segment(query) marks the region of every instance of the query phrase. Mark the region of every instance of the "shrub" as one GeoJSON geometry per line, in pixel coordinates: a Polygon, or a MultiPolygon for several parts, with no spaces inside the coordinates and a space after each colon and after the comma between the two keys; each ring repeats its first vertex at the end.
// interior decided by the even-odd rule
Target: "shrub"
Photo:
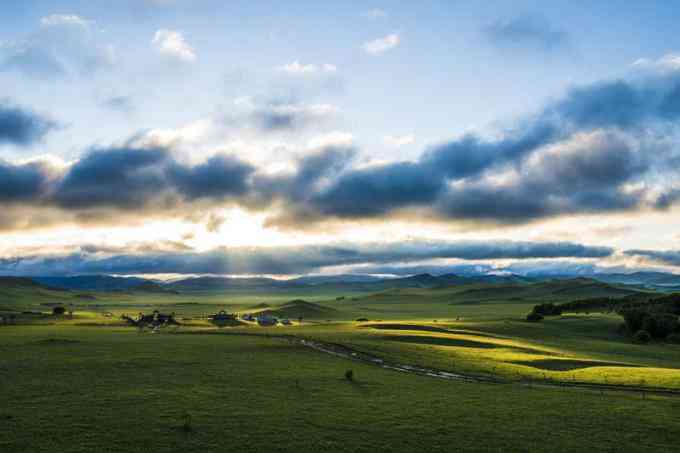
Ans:
{"type": "Polygon", "coordinates": [[[537,305],[533,308],[533,312],[534,312],[543,316],[560,316],[562,313],[562,308],[559,306],[552,303],[546,303],[537,305]]]}
{"type": "Polygon", "coordinates": [[[351,370],[346,370],[345,374],[344,375],[346,380],[350,382],[351,382],[355,379],[354,378],[353,370],[349,369],[351,370]]]}
{"type": "Polygon", "coordinates": [[[61,306],[55,306],[54,308],[53,306],[52,314],[56,316],[63,315],[67,312],[66,311],[65,307],[61,306]]]}
{"type": "Polygon", "coordinates": [[[366,318],[358,318],[354,321],[359,322],[367,322],[370,321],[366,318]]]}
{"type": "Polygon", "coordinates": [[[530,322],[538,322],[543,320],[545,318],[540,314],[535,312],[531,312],[528,316],[527,314],[526,320],[530,322]]]}
{"type": "Polygon", "coordinates": [[[670,343],[679,344],[680,344],[680,333],[672,333],[666,337],[666,341],[670,343]]]}
{"type": "Polygon", "coordinates": [[[639,330],[633,337],[633,341],[636,343],[640,344],[644,344],[649,343],[652,339],[652,337],[650,333],[645,330],[639,330]]]}

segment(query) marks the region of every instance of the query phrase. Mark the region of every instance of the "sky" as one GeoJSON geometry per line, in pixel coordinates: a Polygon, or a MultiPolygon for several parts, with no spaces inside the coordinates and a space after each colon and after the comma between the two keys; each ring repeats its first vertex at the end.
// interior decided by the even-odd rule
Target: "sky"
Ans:
{"type": "Polygon", "coordinates": [[[0,16],[0,275],[266,275],[278,277],[325,273],[407,274],[422,271],[540,272],[578,274],[648,270],[680,271],[679,205],[680,36],[676,32],[680,9],[671,2],[505,1],[295,1],[179,0],[28,0],[2,4],[0,16]]]}

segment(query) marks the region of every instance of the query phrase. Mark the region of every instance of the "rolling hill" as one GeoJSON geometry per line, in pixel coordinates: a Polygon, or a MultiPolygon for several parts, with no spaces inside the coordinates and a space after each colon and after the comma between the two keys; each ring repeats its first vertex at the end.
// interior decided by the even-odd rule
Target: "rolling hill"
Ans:
{"type": "Polygon", "coordinates": [[[293,300],[274,308],[261,311],[260,313],[267,314],[279,318],[283,318],[296,319],[300,318],[307,319],[333,319],[341,314],[338,310],[302,300],[293,300]]]}

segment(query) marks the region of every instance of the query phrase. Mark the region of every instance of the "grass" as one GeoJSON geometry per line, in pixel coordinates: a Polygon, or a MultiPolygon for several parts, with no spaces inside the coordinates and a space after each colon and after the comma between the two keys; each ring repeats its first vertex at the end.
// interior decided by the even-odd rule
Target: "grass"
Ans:
{"type": "Polygon", "coordinates": [[[314,351],[279,336],[286,335],[322,340],[377,355],[390,361],[473,375],[491,375],[507,382],[577,382],[680,389],[680,346],[660,343],[639,346],[617,331],[622,319],[611,314],[567,315],[532,324],[522,320],[534,304],[604,290],[601,286],[580,280],[574,285],[535,285],[512,292],[502,301],[498,287],[485,294],[480,284],[431,289],[405,288],[370,294],[354,293],[339,301],[335,292],[308,291],[303,302],[290,302],[302,296],[293,293],[221,292],[174,294],[136,293],[97,293],[93,296],[26,286],[1,288],[0,313],[18,312],[17,326],[0,326],[0,451],[83,451],[309,451],[324,448],[336,451],[414,451],[574,451],[588,449],[599,451],[668,451],[680,432],[680,398],[606,393],[536,386],[450,382],[395,372],[314,351]],[[290,327],[262,328],[250,323],[217,329],[205,316],[222,310],[246,312],[269,311],[279,316],[305,320],[290,327]],[[118,315],[153,311],[176,312],[183,326],[156,335],[124,326],[118,315]],[[54,301],[75,303],[75,317],[49,315],[54,301]],[[21,311],[37,311],[43,314],[23,315],[21,311]],[[352,322],[363,317],[370,322],[352,322]]]}
{"type": "Polygon", "coordinates": [[[643,399],[638,395],[603,395],[575,390],[451,382],[398,373],[314,352],[278,338],[225,335],[141,335],[130,329],[63,326],[20,326],[1,329],[0,449],[4,452],[175,451],[313,451],[323,448],[335,451],[582,451],[585,447],[599,451],[667,451],[680,435],[680,400],[658,397],[643,399]],[[351,381],[345,378],[348,368],[353,371],[351,381]]]}

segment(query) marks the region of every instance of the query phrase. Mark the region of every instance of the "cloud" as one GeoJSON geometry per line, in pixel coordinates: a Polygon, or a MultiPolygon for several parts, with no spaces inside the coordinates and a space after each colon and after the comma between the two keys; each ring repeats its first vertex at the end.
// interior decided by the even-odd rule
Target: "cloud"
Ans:
{"type": "Polygon", "coordinates": [[[675,53],[669,53],[657,59],[642,58],[637,60],[632,64],[633,68],[641,70],[647,70],[664,73],[679,71],[680,69],[680,55],[675,53]]]}
{"type": "Polygon", "coordinates": [[[400,43],[400,37],[397,33],[393,33],[381,38],[370,41],[363,44],[362,49],[367,53],[371,55],[379,55],[384,53],[397,47],[400,43]]]}
{"type": "Polygon", "coordinates": [[[297,60],[290,63],[286,64],[277,68],[277,70],[291,76],[311,76],[325,74],[333,74],[337,72],[337,68],[335,65],[327,63],[318,65],[316,64],[302,64],[297,60]]]}
{"type": "Polygon", "coordinates": [[[219,232],[220,228],[227,221],[226,217],[218,215],[211,213],[206,224],[206,229],[208,232],[215,233],[219,232]]]}
{"type": "Polygon", "coordinates": [[[202,163],[192,166],[178,162],[167,148],[141,148],[123,147],[115,148],[95,149],[70,167],[56,185],[52,199],[60,208],[69,210],[100,209],[113,209],[140,211],[147,209],[169,209],[183,201],[210,200],[223,200],[244,195],[247,191],[247,180],[254,170],[250,165],[230,156],[216,155],[202,163]]]}
{"type": "Polygon", "coordinates": [[[146,250],[136,247],[136,253],[121,254],[121,249],[82,248],[79,252],[57,256],[22,256],[0,259],[0,273],[14,275],[108,274],[152,274],[165,273],[188,274],[305,274],[337,266],[402,262],[414,262],[438,258],[455,258],[465,260],[478,260],[570,257],[587,258],[599,258],[611,255],[612,250],[604,247],[592,247],[570,243],[532,243],[503,241],[459,242],[411,240],[397,243],[376,243],[352,244],[344,243],[260,248],[246,247],[220,248],[206,252],[159,252],[150,247],[146,250]]]}
{"type": "Polygon", "coordinates": [[[46,164],[36,162],[18,165],[14,165],[0,161],[0,203],[7,204],[18,203],[22,203],[26,201],[37,201],[45,198],[48,194],[51,178],[52,180],[52,169],[46,164]]]}
{"type": "Polygon", "coordinates": [[[335,106],[330,104],[279,103],[265,104],[267,105],[258,106],[253,110],[252,115],[258,127],[265,131],[294,130],[321,123],[326,121],[339,113],[339,109],[335,106]]]}
{"type": "MultiPolygon", "coordinates": [[[[630,80],[613,80],[572,88],[564,96],[549,103],[534,114],[516,120],[511,126],[487,135],[469,133],[428,148],[416,159],[368,165],[360,159],[351,135],[339,133],[316,138],[310,145],[315,149],[293,160],[285,170],[274,171],[266,165],[256,166],[222,153],[192,164],[178,160],[172,146],[192,146],[193,142],[185,137],[201,136],[205,125],[192,126],[178,135],[151,130],[119,146],[94,148],[47,183],[49,196],[41,195],[40,202],[26,202],[21,215],[29,210],[61,213],[89,221],[93,216],[114,218],[122,212],[132,215],[176,216],[184,210],[234,204],[266,214],[265,225],[283,228],[321,228],[328,224],[360,220],[400,218],[452,223],[472,223],[480,225],[519,224],[563,216],[599,213],[669,209],[680,200],[679,172],[680,153],[675,146],[680,116],[680,73],[654,73],[630,80]]],[[[327,121],[339,112],[333,105],[243,100],[237,118],[252,125],[259,132],[294,132],[327,121]]]]}
{"type": "Polygon", "coordinates": [[[632,250],[628,250],[624,252],[625,255],[633,257],[639,257],[657,264],[660,264],[672,266],[680,266],[680,251],[674,250],[650,250],[634,249],[632,250]]]}
{"type": "Polygon", "coordinates": [[[112,110],[123,112],[130,112],[134,110],[134,107],[132,98],[128,96],[113,96],[104,100],[102,103],[103,106],[112,110]]]}
{"type": "Polygon", "coordinates": [[[505,20],[498,20],[483,29],[483,33],[492,44],[505,48],[511,47],[534,50],[547,51],[562,49],[569,45],[569,36],[565,31],[554,28],[546,19],[540,16],[530,15],[524,15],[505,20]]]}
{"type": "Polygon", "coordinates": [[[388,13],[384,10],[378,8],[374,8],[364,12],[362,14],[363,17],[371,19],[383,19],[388,17],[388,13]]]}
{"type": "Polygon", "coordinates": [[[41,18],[40,23],[43,27],[71,26],[83,27],[81,28],[86,29],[90,26],[91,22],[86,20],[81,17],[76,15],[62,14],[55,14],[41,18]]]}
{"type": "Polygon", "coordinates": [[[0,144],[10,144],[20,146],[25,146],[30,145],[39,141],[49,132],[57,127],[56,122],[44,116],[14,104],[6,100],[0,100],[0,144]]]}
{"type": "Polygon", "coordinates": [[[41,18],[38,29],[23,39],[7,43],[0,47],[0,71],[12,71],[39,78],[49,78],[90,75],[104,69],[113,67],[116,59],[114,47],[101,41],[98,31],[94,22],[72,14],[55,14],[41,18]]]}
{"type": "Polygon", "coordinates": [[[384,143],[390,146],[399,147],[409,145],[415,143],[415,137],[412,133],[407,135],[400,136],[396,136],[388,135],[383,138],[384,143]]]}
{"type": "Polygon", "coordinates": [[[196,52],[188,43],[181,32],[167,29],[159,29],[153,36],[152,43],[158,52],[167,57],[185,62],[194,62],[197,58],[196,52]]]}
{"type": "Polygon", "coordinates": [[[540,111],[490,139],[472,133],[430,148],[414,161],[394,162],[362,168],[350,168],[324,177],[329,182],[317,191],[307,193],[305,200],[293,199],[285,218],[271,220],[274,224],[295,225],[295,218],[307,225],[332,219],[360,219],[412,213],[442,221],[504,223],[523,223],[556,216],[645,209],[666,209],[680,198],[678,188],[665,183],[677,179],[678,153],[670,146],[677,131],[675,123],[680,111],[680,77],[674,74],[670,76],[656,76],[634,81],[618,80],[606,81],[571,89],[564,97],[548,104],[540,111]]]}

